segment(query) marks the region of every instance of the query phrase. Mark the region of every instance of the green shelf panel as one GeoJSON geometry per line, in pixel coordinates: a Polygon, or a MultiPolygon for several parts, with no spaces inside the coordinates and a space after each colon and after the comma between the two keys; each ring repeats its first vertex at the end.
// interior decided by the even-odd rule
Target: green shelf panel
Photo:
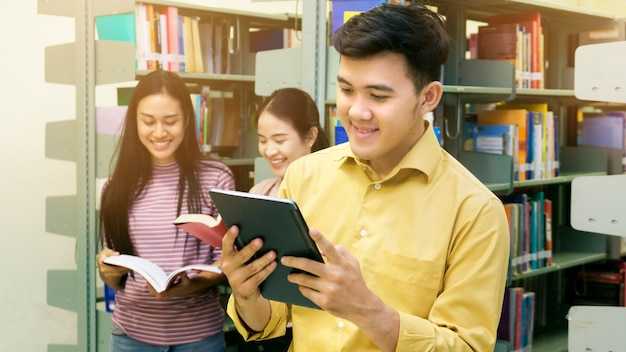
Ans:
{"type": "MultiPolygon", "coordinates": [[[[104,1],[93,1],[93,10],[94,16],[98,16],[135,12],[135,1],[123,0],[108,0],[104,1]]],[[[70,0],[68,1],[74,1],[70,0]]]]}
{"type": "Polygon", "coordinates": [[[63,120],[63,121],[46,122],[45,135],[45,154],[46,158],[56,159],[76,162],[76,120],[63,120]]]}
{"type": "Polygon", "coordinates": [[[487,185],[495,194],[505,195],[511,193],[513,189],[513,175],[514,169],[512,157],[507,155],[485,153],[464,151],[459,154],[458,160],[483,183],[487,185]]]}
{"type": "Polygon", "coordinates": [[[77,304],[78,300],[77,293],[77,270],[47,270],[47,304],[70,311],[77,312],[77,304]]]}
{"type": "Polygon", "coordinates": [[[606,252],[585,252],[564,251],[560,252],[553,253],[553,264],[546,267],[532,270],[512,276],[512,280],[517,280],[545,274],[552,272],[560,271],[567,268],[589,263],[600,261],[606,259],[606,252]]]}
{"type": "Polygon", "coordinates": [[[131,81],[135,80],[135,44],[131,42],[99,40],[95,42],[95,84],[99,85],[131,81]]]}
{"type": "Polygon", "coordinates": [[[44,52],[45,60],[45,81],[49,83],[72,85],[76,84],[76,43],[65,43],[46,47],[44,52]]]}
{"type": "Polygon", "coordinates": [[[575,147],[562,147],[560,151],[560,170],[567,173],[585,173],[596,172],[615,173],[615,167],[619,162],[619,168],[621,171],[621,155],[618,149],[588,146],[577,146],[575,147]]]}
{"type": "Polygon", "coordinates": [[[75,4],[75,0],[37,0],[37,14],[50,15],[69,17],[74,17],[76,5],[75,4]]]}
{"type": "Polygon", "coordinates": [[[543,185],[562,184],[570,183],[575,177],[584,176],[595,176],[606,175],[606,172],[581,172],[577,173],[566,173],[556,177],[541,179],[534,180],[516,181],[514,183],[514,187],[517,188],[530,187],[543,185]]]}
{"type": "Polygon", "coordinates": [[[53,344],[49,344],[48,347],[47,352],[80,352],[78,346],[74,345],[65,345],[53,344]]]}
{"type": "Polygon", "coordinates": [[[564,352],[568,351],[568,334],[567,330],[563,329],[559,329],[554,331],[545,333],[537,334],[533,336],[533,341],[532,352],[564,352]]]}
{"type": "Polygon", "coordinates": [[[105,134],[96,134],[96,178],[108,178],[109,174],[110,164],[113,154],[119,140],[120,136],[105,134]]]}
{"type": "MultiPolygon", "coordinates": [[[[95,75],[96,85],[132,81],[135,79],[135,46],[133,42],[111,41],[96,41],[95,46],[95,53],[96,57],[95,66],[95,75]]],[[[75,70],[76,54],[76,47],[75,43],[66,43],[64,44],[49,46],[45,48],[45,80],[49,83],[53,83],[71,85],[76,85],[76,74],[75,70]]]]}
{"type": "MultiPolygon", "coordinates": [[[[246,83],[244,82],[255,83],[255,75],[237,74],[228,74],[206,73],[180,72],[176,72],[180,77],[186,81],[192,80],[201,81],[223,81],[229,83],[233,82],[237,82],[246,83]]],[[[152,71],[144,70],[136,70],[136,77],[140,78],[150,73],[152,71]]]]}
{"type": "Polygon", "coordinates": [[[104,307],[104,301],[98,304],[96,311],[97,331],[96,329],[97,347],[97,351],[109,351],[110,340],[111,332],[111,313],[107,312],[104,307]]]}
{"type": "Polygon", "coordinates": [[[225,165],[230,166],[238,166],[251,165],[249,166],[255,165],[255,158],[231,158],[233,159],[225,158],[221,159],[221,160],[225,165]]]}
{"type": "Polygon", "coordinates": [[[73,237],[75,237],[78,232],[77,225],[77,199],[75,195],[68,195],[66,196],[52,196],[46,198],[46,231],[52,233],[73,237]]]}
{"type": "Polygon", "coordinates": [[[515,93],[515,65],[511,62],[492,60],[483,60],[473,59],[471,60],[461,60],[459,64],[459,76],[457,85],[462,86],[505,88],[509,89],[509,96],[512,97],[515,93]],[[488,72],[491,74],[484,74],[488,72]]]}

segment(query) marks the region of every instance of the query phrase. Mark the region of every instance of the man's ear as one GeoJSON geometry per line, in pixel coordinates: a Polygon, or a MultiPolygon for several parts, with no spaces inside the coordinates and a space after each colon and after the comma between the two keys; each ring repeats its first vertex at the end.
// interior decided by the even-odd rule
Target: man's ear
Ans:
{"type": "Polygon", "coordinates": [[[422,90],[421,96],[423,100],[420,106],[420,113],[424,114],[435,109],[439,103],[442,97],[443,91],[443,87],[440,81],[432,81],[425,86],[422,90]]]}

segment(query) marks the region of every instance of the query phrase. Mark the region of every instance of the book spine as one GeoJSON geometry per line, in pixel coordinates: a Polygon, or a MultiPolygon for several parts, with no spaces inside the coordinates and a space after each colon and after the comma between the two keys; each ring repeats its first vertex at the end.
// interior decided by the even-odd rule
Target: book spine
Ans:
{"type": "Polygon", "coordinates": [[[546,266],[552,265],[552,201],[549,199],[545,199],[544,202],[545,224],[545,258],[546,266]]]}
{"type": "Polygon", "coordinates": [[[173,6],[168,6],[165,11],[167,36],[168,70],[175,72],[179,72],[179,63],[178,59],[179,53],[179,43],[178,20],[178,9],[173,6]]]}

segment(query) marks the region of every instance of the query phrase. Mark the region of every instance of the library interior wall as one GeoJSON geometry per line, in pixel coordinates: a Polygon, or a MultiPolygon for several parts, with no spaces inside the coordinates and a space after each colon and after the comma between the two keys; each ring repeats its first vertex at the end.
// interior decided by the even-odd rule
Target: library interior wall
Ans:
{"type": "Polygon", "coordinates": [[[45,124],[50,121],[72,119],[75,115],[74,87],[49,84],[44,83],[44,47],[74,41],[74,21],[70,19],[37,15],[37,1],[12,1],[3,6],[3,19],[0,23],[0,41],[3,45],[0,72],[3,86],[0,97],[3,126],[0,130],[0,143],[2,171],[0,175],[0,217],[2,221],[2,254],[0,258],[2,273],[0,296],[0,351],[46,351],[48,342],[71,342],[76,340],[76,314],[48,306],[46,302],[46,275],[48,269],[73,269],[75,265],[74,258],[74,240],[45,232],[45,200],[47,196],[56,195],[75,194],[75,164],[45,158],[45,124]]]}
{"type": "MultiPolygon", "coordinates": [[[[0,351],[46,352],[49,344],[76,344],[77,338],[76,314],[47,305],[46,278],[48,270],[75,270],[75,242],[72,238],[45,232],[45,197],[76,194],[76,174],[75,163],[45,158],[45,126],[47,122],[75,119],[75,90],[73,86],[46,83],[44,77],[44,47],[74,41],[74,19],[37,14],[37,1],[11,1],[3,6],[3,19],[0,23],[0,41],[3,45],[0,69],[3,85],[0,97],[3,125],[0,129],[0,143],[2,171],[0,175],[0,219],[3,223],[0,262],[2,269],[0,296],[0,351]]],[[[212,6],[271,13],[295,12],[295,1],[277,1],[261,2],[250,0],[212,0],[212,6]]],[[[98,88],[99,97],[96,104],[114,102],[113,89],[98,88]]],[[[206,5],[204,0],[178,1],[206,5]]]]}

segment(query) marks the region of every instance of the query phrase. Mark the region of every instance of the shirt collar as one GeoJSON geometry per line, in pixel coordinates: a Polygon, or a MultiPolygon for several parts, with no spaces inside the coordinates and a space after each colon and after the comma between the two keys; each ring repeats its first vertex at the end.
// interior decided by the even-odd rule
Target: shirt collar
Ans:
{"type": "MultiPolygon", "coordinates": [[[[393,170],[392,170],[387,178],[393,177],[402,169],[414,170],[425,176],[428,183],[432,179],[441,160],[441,148],[432,127],[428,121],[424,121],[425,130],[422,136],[393,170]]],[[[338,146],[340,152],[335,159],[340,165],[344,165],[348,163],[354,163],[369,167],[367,161],[358,158],[353,153],[348,142],[338,146]]]]}

